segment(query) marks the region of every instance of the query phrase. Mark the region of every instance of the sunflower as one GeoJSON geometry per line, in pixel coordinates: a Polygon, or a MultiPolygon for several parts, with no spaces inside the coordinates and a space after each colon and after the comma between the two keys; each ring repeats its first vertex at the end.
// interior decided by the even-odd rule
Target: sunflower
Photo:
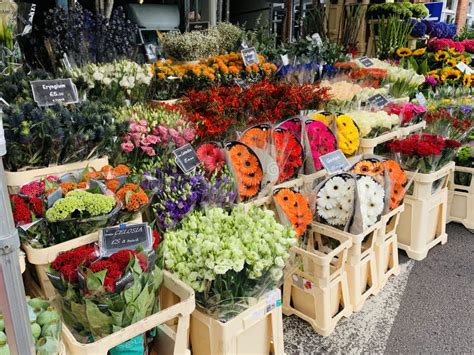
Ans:
{"type": "Polygon", "coordinates": [[[434,57],[436,61],[443,61],[449,57],[449,53],[445,51],[439,51],[435,53],[434,57]]]}
{"type": "Polygon", "coordinates": [[[469,74],[465,74],[463,79],[463,83],[464,87],[468,87],[467,88],[471,87],[472,83],[472,76],[469,74]]]}
{"type": "Polygon", "coordinates": [[[426,48],[419,48],[412,52],[412,55],[415,56],[420,56],[425,54],[426,52],[426,48]]]}
{"type": "Polygon", "coordinates": [[[459,57],[459,61],[464,63],[466,64],[470,64],[471,60],[471,58],[469,57],[464,56],[466,55],[462,55],[459,57]]]}
{"type": "Polygon", "coordinates": [[[443,69],[441,74],[441,78],[443,81],[450,80],[460,80],[461,76],[461,72],[457,69],[451,68],[445,68],[447,69],[443,69]]]}
{"type": "Polygon", "coordinates": [[[404,47],[397,49],[396,53],[398,56],[403,58],[404,57],[411,56],[412,54],[412,50],[408,48],[404,47]]]}
{"type": "Polygon", "coordinates": [[[456,59],[452,58],[448,59],[445,62],[445,64],[451,67],[455,67],[458,63],[456,59]]]}

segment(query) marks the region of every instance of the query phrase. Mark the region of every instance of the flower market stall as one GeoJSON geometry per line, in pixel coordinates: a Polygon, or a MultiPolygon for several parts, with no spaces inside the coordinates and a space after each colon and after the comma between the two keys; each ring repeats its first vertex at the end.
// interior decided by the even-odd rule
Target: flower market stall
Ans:
{"type": "MultiPolygon", "coordinates": [[[[161,48],[157,59],[148,64],[136,28],[122,8],[116,7],[107,18],[79,5],[51,9],[44,15],[42,31],[14,37],[20,54],[29,42],[33,54],[0,60],[0,95],[3,101],[0,122],[0,184],[4,206],[0,210],[9,230],[0,232],[14,235],[14,260],[20,247],[26,255],[26,270],[16,296],[19,301],[29,294],[21,309],[30,322],[23,330],[38,354],[284,354],[282,315],[294,315],[305,321],[321,336],[329,336],[343,319],[360,310],[400,273],[399,248],[415,261],[430,257],[430,250],[448,242],[445,224],[454,221],[474,230],[473,137],[473,33],[456,34],[456,25],[429,21],[425,5],[405,3],[369,4],[365,26],[370,28],[368,52],[358,54],[348,19],[344,21],[342,38],[333,39],[321,28],[303,27],[304,34],[289,43],[277,43],[264,27],[252,31],[224,22],[203,31],[158,33],[161,48]]],[[[4,329],[13,326],[7,321],[0,331],[0,353],[9,353],[4,329]]],[[[0,36],[1,45],[9,49],[10,40],[0,36]]],[[[365,14],[344,13],[364,21],[365,14]]]]}

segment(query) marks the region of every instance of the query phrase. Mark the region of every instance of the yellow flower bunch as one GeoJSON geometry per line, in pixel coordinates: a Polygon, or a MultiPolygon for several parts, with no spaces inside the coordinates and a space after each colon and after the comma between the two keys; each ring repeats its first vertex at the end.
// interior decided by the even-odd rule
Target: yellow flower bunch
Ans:
{"type": "Polygon", "coordinates": [[[335,116],[334,115],[333,113],[329,112],[318,112],[311,115],[310,116],[311,119],[323,122],[326,126],[331,127],[335,116]]]}
{"type": "Polygon", "coordinates": [[[411,50],[410,48],[402,47],[403,48],[398,48],[396,51],[396,55],[401,58],[409,57],[412,56],[416,57],[424,55],[426,52],[426,47],[417,49],[415,50],[411,50]]]}
{"type": "Polygon", "coordinates": [[[353,155],[358,150],[360,137],[358,129],[351,117],[345,114],[341,114],[336,117],[337,139],[338,143],[338,147],[344,154],[349,155],[353,155]]]}

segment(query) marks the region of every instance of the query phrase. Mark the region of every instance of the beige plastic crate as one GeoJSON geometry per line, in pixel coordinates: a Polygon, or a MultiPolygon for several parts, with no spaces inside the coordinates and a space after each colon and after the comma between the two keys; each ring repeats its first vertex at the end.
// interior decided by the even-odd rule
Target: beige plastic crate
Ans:
{"type": "Polygon", "coordinates": [[[351,241],[351,246],[348,250],[348,257],[345,266],[348,278],[349,292],[352,307],[355,312],[361,310],[368,297],[376,292],[378,286],[375,257],[375,241],[378,231],[381,227],[383,221],[379,221],[362,233],[357,235],[342,231],[333,227],[316,222],[313,226],[316,231],[324,235],[334,237],[343,236],[348,237],[351,241]]]}
{"type": "Polygon", "coordinates": [[[456,166],[450,177],[448,203],[448,222],[455,222],[462,223],[468,230],[474,231],[474,168],[456,166]],[[469,174],[471,175],[471,181],[469,186],[458,185],[454,183],[454,172],[469,174]]]}
{"type": "Polygon", "coordinates": [[[283,290],[283,313],[288,316],[295,315],[309,323],[317,333],[323,336],[328,336],[333,332],[339,320],[343,317],[349,317],[352,313],[352,308],[349,298],[349,290],[345,265],[348,249],[351,245],[351,239],[345,236],[339,236],[331,237],[322,235],[310,227],[308,233],[310,242],[306,250],[296,247],[291,248],[290,261],[285,276],[283,290]],[[337,246],[329,245],[335,242],[337,246]]]}
{"type": "Polygon", "coordinates": [[[25,254],[22,250],[18,251],[18,255],[20,267],[20,270],[22,274],[25,272],[26,268],[25,254]]]}
{"type": "Polygon", "coordinates": [[[447,188],[449,181],[450,176],[453,171],[455,166],[454,162],[450,162],[443,167],[437,171],[432,173],[426,174],[413,172],[409,171],[405,171],[408,177],[408,181],[412,181],[412,186],[406,191],[406,196],[416,199],[424,200],[431,196],[433,196],[443,189],[447,188]]]}
{"type": "Polygon", "coordinates": [[[385,286],[390,276],[400,274],[400,269],[398,257],[398,240],[396,230],[400,220],[400,216],[406,207],[402,205],[391,211],[382,217],[382,223],[377,235],[375,245],[375,253],[377,273],[378,285],[376,292],[377,293],[385,286]]]}
{"type": "Polygon", "coordinates": [[[375,147],[382,144],[397,138],[400,134],[399,129],[394,130],[386,133],[375,138],[361,138],[359,145],[358,154],[374,154],[375,147]]]}
{"type": "MultiPolygon", "coordinates": [[[[164,279],[163,284],[160,289],[160,301],[163,294],[171,292],[179,298],[179,302],[173,305],[164,305],[160,303],[161,311],[103,338],[92,343],[84,344],[77,341],[73,334],[65,324],[63,327],[63,339],[67,348],[68,355],[106,355],[110,349],[134,337],[142,334],[158,326],[162,334],[165,333],[174,343],[174,347],[170,353],[177,355],[190,354],[189,347],[189,340],[188,336],[190,320],[190,314],[195,310],[195,299],[194,292],[191,288],[167,271],[164,271],[164,279]],[[177,318],[176,331],[165,323],[177,318]]],[[[164,354],[164,352],[159,352],[160,342],[157,343],[158,353],[164,354]]]]}
{"type": "Polygon", "coordinates": [[[82,170],[87,167],[91,167],[98,170],[108,164],[108,157],[100,158],[63,165],[60,165],[37,169],[14,172],[5,171],[6,180],[9,192],[13,194],[18,193],[20,187],[28,183],[42,178],[48,176],[59,176],[68,173],[82,170]]]}
{"type": "Polygon", "coordinates": [[[404,127],[400,127],[399,130],[399,138],[402,138],[407,136],[415,132],[420,131],[426,127],[426,121],[423,121],[416,124],[404,127]]]}
{"type": "Polygon", "coordinates": [[[407,196],[405,198],[405,211],[401,213],[400,220],[397,228],[398,244],[398,248],[405,250],[408,256],[415,260],[423,260],[427,255],[429,250],[439,243],[444,244],[447,242],[446,224],[447,218],[448,190],[449,189],[445,188],[433,195],[425,197],[427,199],[418,199],[407,196]]]}
{"type": "MultiPolygon", "coordinates": [[[[52,300],[56,295],[55,290],[46,274],[49,264],[62,252],[68,251],[81,246],[98,241],[99,236],[99,232],[97,231],[87,235],[76,238],[50,247],[38,249],[39,248],[34,248],[27,242],[22,243],[22,248],[26,254],[27,261],[34,267],[39,285],[37,285],[42,292],[42,296],[52,300]]],[[[126,223],[131,224],[142,223],[142,218],[140,213],[137,217],[126,223]]]]}
{"type": "Polygon", "coordinates": [[[327,175],[327,171],[324,169],[321,170],[312,174],[304,175],[300,175],[301,180],[302,178],[303,184],[303,193],[308,193],[314,190],[318,183],[322,181],[323,178],[327,175]]]}
{"type": "Polygon", "coordinates": [[[191,323],[190,332],[192,355],[225,355],[250,354],[255,355],[284,354],[281,297],[281,293],[278,288],[263,297],[254,305],[232,319],[224,323],[217,320],[197,309],[191,314],[191,323]]]}

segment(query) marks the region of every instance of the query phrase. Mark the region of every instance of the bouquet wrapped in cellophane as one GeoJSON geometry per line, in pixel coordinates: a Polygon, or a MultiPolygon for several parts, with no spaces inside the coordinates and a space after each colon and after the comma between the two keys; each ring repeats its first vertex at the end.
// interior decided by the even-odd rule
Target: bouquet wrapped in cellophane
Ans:
{"type": "Polygon", "coordinates": [[[184,218],[180,229],[167,232],[165,236],[164,255],[165,266],[196,291],[196,301],[201,310],[224,322],[229,320],[241,313],[267,292],[281,286],[284,268],[289,255],[289,250],[296,242],[295,234],[291,227],[286,227],[276,222],[273,212],[253,206],[248,212],[241,204],[229,213],[221,208],[209,208],[202,211],[194,211],[184,218]]]}
{"type": "Polygon", "coordinates": [[[162,271],[155,266],[156,256],[155,251],[147,252],[139,249],[135,250],[120,250],[105,258],[99,258],[99,254],[95,245],[91,244],[60,254],[50,265],[49,277],[53,285],[58,290],[62,314],[64,321],[69,328],[74,331],[77,339],[85,343],[97,340],[115,332],[145,318],[158,310],[157,292],[163,280],[162,271]]]}

